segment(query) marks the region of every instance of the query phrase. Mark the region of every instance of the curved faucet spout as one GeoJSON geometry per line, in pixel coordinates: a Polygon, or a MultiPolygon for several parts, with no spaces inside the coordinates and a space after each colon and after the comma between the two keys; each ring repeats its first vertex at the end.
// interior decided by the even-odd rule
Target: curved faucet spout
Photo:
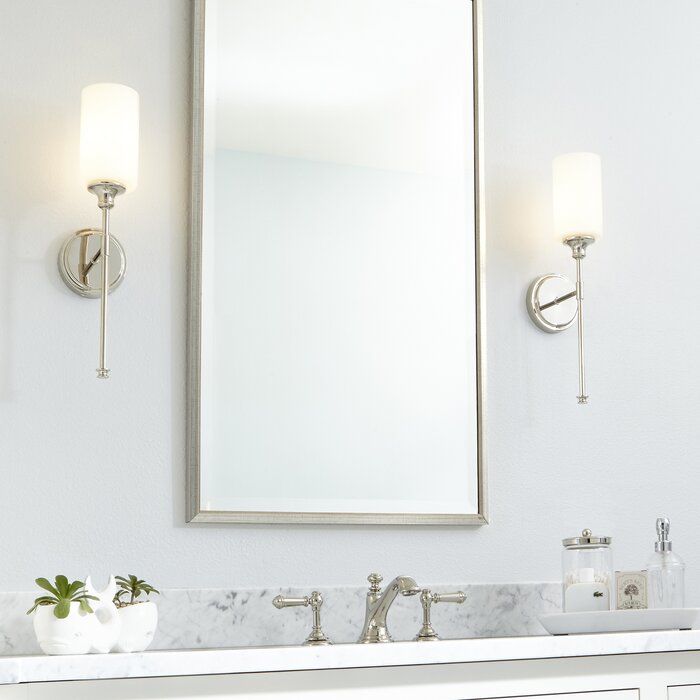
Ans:
{"type": "Polygon", "coordinates": [[[378,585],[382,576],[372,575],[369,578],[371,585],[366,600],[366,615],[363,629],[359,642],[364,643],[389,642],[393,641],[387,629],[386,620],[387,614],[398,594],[405,596],[417,595],[421,591],[414,579],[408,576],[398,576],[390,582],[382,592],[378,585]]]}

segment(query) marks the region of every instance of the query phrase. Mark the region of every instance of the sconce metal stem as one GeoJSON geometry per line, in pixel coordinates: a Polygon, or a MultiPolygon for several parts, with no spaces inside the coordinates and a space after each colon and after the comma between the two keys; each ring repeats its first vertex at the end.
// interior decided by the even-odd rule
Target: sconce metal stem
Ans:
{"type": "Polygon", "coordinates": [[[96,373],[98,378],[109,378],[110,372],[106,364],[107,314],[107,296],[109,292],[109,271],[110,237],[109,225],[110,221],[110,211],[114,204],[115,197],[125,191],[124,187],[116,183],[103,182],[90,185],[87,189],[98,197],[98,206],[102,212],[102,237],[100,255],[102,261],[100,299],[100,327],[99,366],[96,373]]]}
{"type": "Polygon", "coordinates": [[[109,253],[109,215],[110,209],[107,207],[102,207],[102,228],[103,232],[101,252],[102,262],[100,309],[100,336],[99,359],[99,367],[97,371],[97,378],[109,378],[110,371],[106,366],[106,344],[107,322],[107,308],[109,253]]]}
{"type": "Polygon", "coordinates": [[[578,351],[579,371],[579,388],[578,403],[585,404],[588,402],[588,396],[586,392],[585,377],[584,327],[583,312],[583,287],[581,277],[581,260],[576,258],[576,290],[575,294],[577,302],[578,351]]]}
{"type": "Polygon", "coordinates": [[[576,284],[575,295],[577,303],[578,354],[579,372],[579,394],[577,397],[579,404],[587,404],[589,396],[586,391],[585,370],[584,327],[583,304],[583,287],[581,267],[581,261],[586,255],[586,250],[587,246],[593,243],[595,239],[590,236],[576,236],[565,239],[565,243],[571,247],[572,255],[576,264],[576,284]]]}

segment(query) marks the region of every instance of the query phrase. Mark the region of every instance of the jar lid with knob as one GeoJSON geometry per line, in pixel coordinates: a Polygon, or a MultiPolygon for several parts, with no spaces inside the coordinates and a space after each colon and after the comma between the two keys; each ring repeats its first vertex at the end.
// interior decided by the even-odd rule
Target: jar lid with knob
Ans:
{"type": "Polygon", "coordinates": [[[593,536],[591,529],[584,529],[580,536],[562,539],[563,546],[567,548],[576,548],[606,546],[610,546],[612,541],[612,537],[602,536],[593,536]]]}

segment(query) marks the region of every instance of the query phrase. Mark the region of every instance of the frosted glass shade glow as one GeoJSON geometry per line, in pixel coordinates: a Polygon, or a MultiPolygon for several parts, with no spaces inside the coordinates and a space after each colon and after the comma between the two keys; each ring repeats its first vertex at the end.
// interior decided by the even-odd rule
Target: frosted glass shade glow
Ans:
{"type": "Polygon", "coordinates": [[[105,181],[121,184],[128,190],[134,190],[137,184],[139,137],[139,95],[135,90],[125,85],[110,83],[97,83],[83,88],[81,95],[81,115],[80,158],[81,174],[86,186],[105,181]]]}
{"type": "Polygon", "coordinates": [[[602,234],[602,181],[600,156],[594,153],[579,152],[560,155],[553,160],[553,209],[555,234],[561,240],[571,236],[584,235],[600,239],[602,234]]]}

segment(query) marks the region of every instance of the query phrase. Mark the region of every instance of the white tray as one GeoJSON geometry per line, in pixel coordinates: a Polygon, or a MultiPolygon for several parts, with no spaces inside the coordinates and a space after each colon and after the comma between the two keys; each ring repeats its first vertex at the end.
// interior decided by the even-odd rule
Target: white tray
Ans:
{"type": "Polygon", "coordinates": [[[542,615],[538,618],[546,630],[553,635],[604,633],[685,629],[700,629],[700,608],[678,608],[676,609],[653,609],[560,613],[542,615]]]}

